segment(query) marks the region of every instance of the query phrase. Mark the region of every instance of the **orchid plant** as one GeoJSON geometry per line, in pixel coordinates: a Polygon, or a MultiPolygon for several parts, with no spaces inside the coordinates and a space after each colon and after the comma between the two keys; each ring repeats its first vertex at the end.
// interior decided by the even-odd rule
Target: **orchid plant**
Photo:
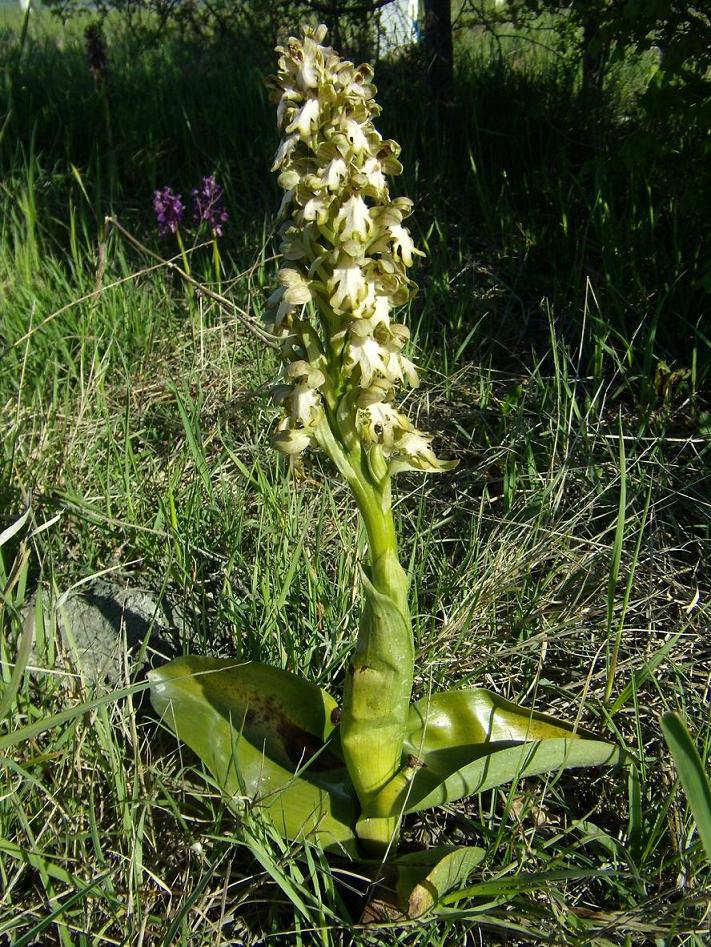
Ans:
{"type": "MultiPolygon", "coordinates": [[[[218,243],[218,238],[222,237],[224,225],[229,219],[229,215],[224,206],[223,190],[213,175],[202,177],[201,186],[192,190],[192,222],[196,235],[205,224],[211,233],[213,271],[216,285],[219,286],[222,273],[222,265],[218,243]]],[[[160,236],[165,237],[170,234],[175,236],[184,271],[190,278],[191,272],[191,264],[183,239],[181,230],[186,208],[181,195],[174,192],[170,185],[154,191],[153,206],[160,236]]]]}
{"type": "Polygon", "coordinates": [[[279,212],[282,264],[278,287],[267,302],[268,329],[279,343],[283,371],[274,396],[283,413],[272,443],[296,461],[309,448],[322,449],[351,489],[367,536],[368,562],[362,571],[363,604],[357,641],[347,669],[341,706],[321,688],[285,670],[189,655],[151,672],[153,704],[176,734],[202,758],[235,806],[257,805],[281,835],[290,840],[316,843],[329,852],[389,866],[391,888],[402,912],[412,917],[431,909],[444,891],[465,878],[484,854],[477,848],[447,848],[397,857],[397,842],[403,815],[453,801],[527,775],[618,760],[617,748],[542,713],[518,706],[481,687],[430,694],[413,703],[414,648],[407,575],[399,561],[391,498],[392,479],[403,470],[440,473],[456,466],[433,453],[431,436],[417,428],[396,402],[397,390],[419,384],[416,368],[404,353],[409,331],[392,316],[416,291],[408,272],[419,253],[404,222],[414,208],[409,198],[391,197],[387,177],[401,173],[398,144],[379,135],[373,123],[379,112],[369,65],[354,66],[324,44],[326,27],[320,26],[278,48],[278,75],[271,80],[282,138],[273,164],[284,195],[279,212]]]}

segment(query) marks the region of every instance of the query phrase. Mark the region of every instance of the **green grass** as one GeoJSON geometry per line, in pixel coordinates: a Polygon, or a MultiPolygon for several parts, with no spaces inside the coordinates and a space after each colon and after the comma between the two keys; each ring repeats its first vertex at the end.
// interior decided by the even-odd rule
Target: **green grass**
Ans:
{"type": "MultiPolygon", "coordinates": [[[[28,521],[0,547],[0,940],[13,944],[375,944],[402,943],[703,944],[708,931],[711,882],[704,850],[662,734],[660,714],[678,712],[707,767],[711,744],[708,702],[709,415],[702,177],[697,131],[689,126],[673,149],[644,152],[634,63],[628,63],[595,125],[579,111],[570,63],[527,49],[501,62],[483,40],[460,58],[459,103],[445,120],[422,109],[416,63],[384,64],[380,72],[383,132],[401,141],[406,172],[396,187],[417,200],[414,226],[429,255],[416,274],[422,289],[409,310],[416,355],[428,371],[408,405],[461,467],[440,479],[400,478],[397,502],[404,562],[410,566],[417,639],[417,689],[480,684],[598,731],[628,747],[635,762],[627,772],[585,772],[523,783],[406,823],[406,844],[468,841],[488,851],[482,867],[437,919],[367,930],[358,926],[358,871],[272,837],[254,812],[237,821],[201,768],[158,729],[141,702],[141,680],[126,679],[120,693],[105,699],[72,674],[48,603],[30,655],[20,609],[36,589],[44,601],[101,570],[157,590],[187,615],[191,649],[287,666],[338,694],[358,618],[358,523],[344,487],[318,458],[309,459],[303,478],[291,478],[267,441],[274,416],[266,395],[276,370],[271,354],[243,331],[230,312],[196,295],[102,224],[109,211],[152,248],[175,254],[152,230],[152,187],[168,183],[185,193],[214,168],[226,185],[231,221],[222,246],[225,295],[258,316],[274,272],[268,235],[277,192],[267,172],[276,135],[260,77],[272,66],[260,49],[234,51],[226,42],[208,51],[172,40],[140,57],[122,34],[110,44],[110,84],[103,98],[93,87],[79,42],[37,16],[21,59],[2,78],[0,164],[0,531],[15,523],[32,497],[28,521]]],[[[193,271],[211,281],[210,250],[194,250],[193,271]]],[[[2,49],[16,51],[16,34],[6,33],[2,49]]]]}

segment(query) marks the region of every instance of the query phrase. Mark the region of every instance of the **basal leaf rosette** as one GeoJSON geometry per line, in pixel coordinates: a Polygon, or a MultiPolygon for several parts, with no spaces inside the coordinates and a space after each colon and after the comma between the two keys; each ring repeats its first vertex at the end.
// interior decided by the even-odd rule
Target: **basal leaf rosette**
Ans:
{"type": "Polygon", "coordinates": [[[448,470],[455,464],[439,460],[431,449],[431,437],[417,429],[394,404],[397,389],[418,386],[417,369],[403,351],[410,335],[407,327],[392,320],[393,309],[406,303],[417,289],[407,273],[419,251],[403,223],[413,210],[412,201],[404,197],[390,198],[387,177],[401,173],[398,144],[381,136],[372,123],[379,113],[370,65],[355,66],[324,45],[326,27],[303,28],[303,35],[278,48],[278,75],[270,80],[277,106],[277,121],[282,137],[272,165],[284,194],[279,213],[282,263],[278,287],[266,304],[269,329],[281,339],[282,377],[274,396],[285,412],[272,443],[287,454],[299,455],[309,446],[318,445],[332,456],[336,447],[365,449],[374,458],[373,466],[389,476],[401,469],[448,470]]]}

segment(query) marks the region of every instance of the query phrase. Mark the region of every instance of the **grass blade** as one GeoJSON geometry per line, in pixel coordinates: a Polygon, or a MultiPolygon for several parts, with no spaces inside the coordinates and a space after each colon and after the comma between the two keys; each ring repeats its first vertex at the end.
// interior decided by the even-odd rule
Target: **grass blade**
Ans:
{"type": "Polygon", "coordinates": [[[684,724],[677,714],[670,712],[661,716],[661,729],[674,761],[680,781],[696,824],[701,841],[705,851],[707,860],[711,865],[711,788],[699,753],[684,724]]]}
{"type": "MultiPolygon", "coordinates": [[[[606,635],[609,643],[613,620],[615,595],[619,574],[625,529],[627,484],[627,470],[622,420],[620,415],[619,424],[619,454],[620,488],[618,514],[614,541],[613,545],[607,596],[607,622],[606,635]]],[[[621,631],[616,637],[608,663],[604,702],[609,701],[614,683],[621,639],[621,631]]],[[[624,620],[624,609],[620,621],[620,626],[624,620]]]]}

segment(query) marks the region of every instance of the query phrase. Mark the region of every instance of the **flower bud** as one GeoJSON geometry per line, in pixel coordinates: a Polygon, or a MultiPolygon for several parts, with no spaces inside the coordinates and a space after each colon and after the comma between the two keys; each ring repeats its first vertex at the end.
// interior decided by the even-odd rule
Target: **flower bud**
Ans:
{"type": "Polygon", "coordinates": [[[281,430],[272,435],[271,442],[273,447],[281,452],[291,456],[297,455],[303,452],[311,443],[311,438],[309,434],[304,431],[296,430],[281,430]]]}

